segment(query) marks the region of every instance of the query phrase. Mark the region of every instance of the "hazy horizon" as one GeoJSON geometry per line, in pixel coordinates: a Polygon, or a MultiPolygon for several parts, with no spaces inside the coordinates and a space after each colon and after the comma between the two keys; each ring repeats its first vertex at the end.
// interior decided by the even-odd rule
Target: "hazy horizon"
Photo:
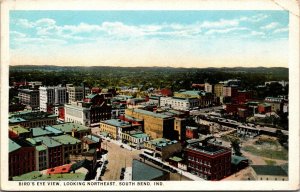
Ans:
{"type": "Polygon", "coordinates": [[[288,13],[284,11],[10,11],[10,52],[11,66],[26,65],[84,66],[138,67],[212,68],[233,67],[288,67],[288,13]]]}

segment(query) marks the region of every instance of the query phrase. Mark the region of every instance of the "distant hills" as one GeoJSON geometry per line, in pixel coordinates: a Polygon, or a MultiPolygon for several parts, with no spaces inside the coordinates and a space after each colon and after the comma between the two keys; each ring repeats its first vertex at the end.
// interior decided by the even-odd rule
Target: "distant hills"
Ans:
{"type": "Polygon", "coordinates": [[[189,68],[161,67],[124,67],[102,66],[65,66],[43,65],[39,66],[33,65],[21,65],[17,66],[10,66],[10,70],[13,71],[25,71],[30,70],[37,71],[35,70],[42,71],[65,71],[63,70],[72,71],[112,71],[116,70],[133,71],[162,71],[187,72],[194,71],[201,72],[199,71],[206,72],[224,72],[235,73],[233,72],[240,73],[287,73],[288,75],[288,68],[280,67],[269,67],[271,68],[263,67],[235,67],[231,68],[227,67],[216,68],[212,67],[204,68],[189,68]]]}
{"type": "Polygon", "coordinates": [[[183,68],[161,67],[126,67],[96,66],[87,67],[79,66],[41,66],[26,65],[22,66],[10,66],[9,80],[10,84],[15,81],[42,81],[44,85],[53,85],[71,83],[75,85],[80,85],[83,81],[89,86],[109,87],[126,86],[138,86],[144,89],[152,87],[165,87],[173,89],[171,90],[189,89],[193,83],[201,83],[208,82],[213,84],[230,79],[238,79],[242,80],[243,85],[241,86],[245,89],[252,89],[259,85],[263,85],[265,81],[270,81],[289,80],[289,72],[288,68],[278,67],[269,68],[263,67],[239,67],[229,68],[225,67],[221,68],[183,68]]]}

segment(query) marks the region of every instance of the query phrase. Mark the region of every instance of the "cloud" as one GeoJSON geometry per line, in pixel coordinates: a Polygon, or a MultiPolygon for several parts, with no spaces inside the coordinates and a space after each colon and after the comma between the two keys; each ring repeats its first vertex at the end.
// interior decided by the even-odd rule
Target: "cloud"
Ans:
{"type": "Polygon", "coordinates": [[[260,27],[260,28],[264,30],[268,30],[273,29],[279,26],[279,23],[275,22],[271,22],[273,23],[270,23],[267,25],[260,27]]]}
{"type": "Polygon", "coordinates": [[[10,37],[17,38],[22,38],[26,37],[26,34],[16,31],[10,31],[10,37]]]}
{"type": "Polygon", "coordinates": [[[279,33],[288,32],[289,30],[289,28],[285,27],[287,28],[280,28],[273,31],[273,33],[279,33]]]}
{"type": "Polygon", "coordinates": [[[239,25],[239,21],[235,19],[231,20],[227,20],[221,19],[221,20],[213,22],[208,21],[204,21],[201,25],[202,28],[217,28],[232,27],[237,26],[239,25]]]}
{"type": "Polygon", "coordinates": [[[251,31],[250,35],[255,36],[263,36],[266,34],[264,32],[252,31],[251,31]]]}
{"type": "Polygon", "coordinates": [[[259,22],[263,20],[264,20],[269,17],[268,15],[264,14],[258,14],[253,16],[247,17],[242,17],[238,20],[243,21],[253,22],[254,23],[259,22]]]}
{"type": "Polygon", "coordinates": [[[26,19],[20,19],[16,20],[16,25],[21,27],[24,28],[33,28],[34,27],[34,23],[31,22],[26,19]]]}
{"type": "Polygon", "coordinates": [[[226,34],[231,32],[240,31],[247,31],[250,29],[243,27],[233,27],[235,28],[220,29],[212,29],[206,32],[205,34],[209,35],[212,34],[226,34]]]}
{"type": "Polygon", "coordinates": [[[50,45],[56,45],[58,46],[66,43],[66,41],[64,40],[58,39],[42,38],[25,37],[21,38],[19,38],[14,41],[17,43],[22,44],[26,44],[25,48],[26,47],[32,45],[37,45],[42,47],[46,47],[50,45]]]}

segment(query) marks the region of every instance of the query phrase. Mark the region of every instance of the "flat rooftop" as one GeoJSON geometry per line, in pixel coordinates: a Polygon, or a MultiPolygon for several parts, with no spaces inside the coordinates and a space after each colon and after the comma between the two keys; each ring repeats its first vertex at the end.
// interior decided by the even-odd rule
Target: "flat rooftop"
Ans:
{"type": "Polygon", "coordinates": [[[84,181],[86,175],[82,173],[70,173],[58,174],[44,175],[40,172],[38,171],[34,171],[22,175],[13,177],[12,180],[15,181],[39,181],[43,180],[56,181],[64,181],[62,180],[69,181],[84,181]]]}
{"type": "Polygon", "coordinates": [[[68,133],[72,132],[73,129],[76,129],[78,131],[87,131],[90,129],[87,127],[79,124],[73,123],[63,123],[65,124],[52,125],[52,127],[61,131],[68,133]]]}
{"type": "Polygon", "coordinates": [[[67,134],[63,134],[65,135],[61,135],[52,137],[51,138],[65,145],[72,145],[76,144],[81,143],[81,140],[75,138],[67,134]]]}
{"type": "Polygon", "coordinates": [[[251,165],[251,166],[258,176],[259,175],[264,175],[281,176],[288,176],[287,172],[280,166],[268,165],[251,165]]]}
{"type": "Polygon", "coordinates": [[[167,119],[167,118],[171,118],[171,116],[166,115],[159,113],[157,113],[141,109],[129,109],[132,110],[134,112],[135,112],[147,115],[158,118],[167,119]]]}
{"type": "Polygon", "coordinates": [[[88,135],[83,137],[86,139],[88,139],[96,143],[100,142],[102,140],[98,137],[93,135],[88,135]]]}
{"type": "Polygon", "coordinates": [[[19,123],[28,121],[20,117],[10,117],[9,119],[9,123],[13,123],[12,124],[14,123],[19,123]]]}
{"type": "Polygon", "coordinates": [[[41,136],[50,135],[53,133],[45,129],[38,127],[35,128],[31,128],[28,130],[31,130],[32,134],[33,137],[37,137],[41,136]]]}
{"type": "Polygon", "coordinates": [[[50,132],[51,132],[56,135],[59,134],[63,134],[63,131],[62,131],[51,126],[45,126],[45,129],[50,132]]]}
{"type": "Polygon", "coordinates": [[[132,162],[132,180],[135,181],[144,181],[155,180],[155,179],[160,177],[164,175],[166,173],[162,170],[161,170],[149,165],[134,159],[132,162]]]}
{"type": "Polygon", "coordinates": [[[136,118],[133,117],[128,115],[125,115],[125,118],[129,120],[136,121],[143,121],[143,120],[136,118]]]}
{"type": "Polygon", "coordinates": [[[17,150],[21,148],[21,146],[14,141],[10,139],[9,140],[9,153],[10,153],[17,150]]]}
{"type": "Polygon", "coordinates": [[[187,149],[188,149],[202,153],[209,155],[214,155],[222,153],[229,151],[231,150],[229,149],[224,148],[214,145],[209,145],[201,146],[200,143],[197,143],[189,145],[188,144],[187,149]]]}
{"type": "Polygon", "coordinates": [[[10,129],[16,133],[19,134],[27,133],[31,132],[27,129],[19,125],[14,125],[16,126],[10,126],[10,129]]]}
{"type": "Polygon", "coordinates": [[[158,139],[154,139],[147,142],[152,143],[150,144],[155,145],[157,147],[163,147],[169,145],[178,143],[178,141],[176,140],[171,141],[171,140],[163,138],[156,138],[158,139]]]}
{"type": "Polygon", "coordinates": [[[45,136],[41,136],[43,137],[37,137],[33,139],[36,141],[37,141],[41,140],[43,144],[50,148],[55,147],[61,146],[62,144],[49,137],[45,136]]]}
{"type": "Polygon", "coordinates": [[[135,138],[145,138],[150,136],[144,133],[137,133],[135,134],[130,135],[135,138]]]}
{"type": "Polygon", "coordinates": [[[119,119],[108,119],[110,120],[105,120],[100,122],[103,123],[117,127],[130,127],[131,125],[130,123],[119,119]]]}
{"type": "Polygon", "coordinates": [[[10,119],[15,118],[20,118],[19,122],[20,121],[26,121],[38,119],[51,118],[56,118],[57,116],[58,115],[47,113],[48,112],[36,111],[22,111],[20,112],[11,113],[10,115],[10,119]]]}

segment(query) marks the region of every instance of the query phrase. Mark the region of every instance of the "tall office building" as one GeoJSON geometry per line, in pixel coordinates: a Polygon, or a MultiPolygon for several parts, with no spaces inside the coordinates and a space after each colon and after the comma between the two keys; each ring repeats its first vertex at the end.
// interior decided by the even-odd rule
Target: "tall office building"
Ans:
{"type": "Polygon", "coordinates": [[[47,111],[48,107],[52,106],[55,104],[65,104],[67,100],[66,93],[66,87],[57,86],[55,87],[41,87],[39,88],[40,98],[40,111],[48,112],[47,111]]]}

